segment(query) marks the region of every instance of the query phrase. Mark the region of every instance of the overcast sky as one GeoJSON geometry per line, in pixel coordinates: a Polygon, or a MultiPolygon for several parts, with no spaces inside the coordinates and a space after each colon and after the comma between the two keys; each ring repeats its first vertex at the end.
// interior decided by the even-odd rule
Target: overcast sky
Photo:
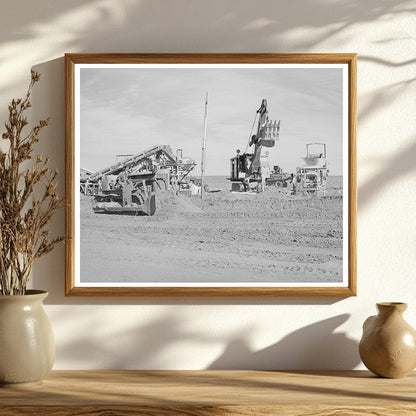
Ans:
{"type": "Polygon", "coordinates": [[[80,137],[81,167],[95,171],[114,163],[116,154],[134,154],[158,144],[170,145],[174,153],[178,147],[183,149],[184,156],[192,157],[198,164],[196,173],[200,172],[205,93],[209,93],[206,165],[206,175],[229,175],[229,159],[235,155],[236,149],[245,150],[255,114],[263,98],[267,99],[270,119],[281,120],[280,137],[274,148],[268,149],[270,165],[280,165],[285,171],[294,172],[306,150],[306,144],[310,142],[326,142],[330,173],[334,175],[342,175],[342,70],[334,68],[314,69],[301,68],[297,69],[201,68],[130,68],[82,68],[80,79],[80,137]]]}

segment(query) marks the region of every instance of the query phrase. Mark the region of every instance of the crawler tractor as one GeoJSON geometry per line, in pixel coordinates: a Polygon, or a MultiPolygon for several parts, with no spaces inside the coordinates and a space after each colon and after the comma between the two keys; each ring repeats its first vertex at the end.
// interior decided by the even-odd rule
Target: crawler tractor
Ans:
{"type": "Polygon", "coordinates": [[[194,161],[188,158],[184,158],[180,149],[175,157],[170,147],[165,145],[158,145],[135,155],[121,155],[124,159],[95,173],[82,169],[80,180],[80,189],[81,193],[94,196],[93,209],[95,213],[112,213],[132,215],[154,215],[156,207],[154,189],[166,190],[170,187],[180,188],[186,182],[186,178],[196,165],[194,161]]]}
{"type": "Polygon", "coordinates": [[[95,194],[92,204],[94,213],[116,214],[135,215],[146,215],[153,216],[156,210],[156,206],[155,195],[153,191],[154,177],[154,172],[144,172],[128,175],[123,172],[118,178],[119,180],[115,186],[110,186],[105,175],[101,184],[101,188],[97,194],[95,194]]]}

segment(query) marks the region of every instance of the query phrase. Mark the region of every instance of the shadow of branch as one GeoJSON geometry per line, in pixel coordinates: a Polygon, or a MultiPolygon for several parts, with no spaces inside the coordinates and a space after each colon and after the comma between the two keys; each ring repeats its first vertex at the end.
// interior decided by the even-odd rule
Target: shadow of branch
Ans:
{"type": "Polygon", "coordinates": [[[334,332],[336,328],[348,320],[350,314],[342,314],[307,326],[297,330],[288,335],[280,341],[268,347],[255,352],[250,348],[246,339],[240,338],[231,340],[226,347],[222,355],[209,365],[207,369],[268,369],[272,368],[281,370],[290,369],[337,369],[354,368],[360,361],[358,354],[358,343],[354,340],[349,338],[343,333],[334,332]]]}
{"type": "Polygon", "coordinates": [[[388,161],[382,163],[378,171],[365,183],[358,188],[358,199],[360,207],[363,208],[367,206],[373,198],[392,182],[397,180],[408,173],[416,169],[415,161],[416,159],[416,140],[412,145],[398,153],[388,161]],[[388,176],[385,172],[389,172],[388,176]]]}
{"type": "Polygon", "coordinates": [[[401,67],[415,64],[416,63],[416,59],[410,59],[406,61],[400,62],[394,62],[390,60],[380,58],[366,55],[360,55],[359,58],[360,61],[364,61],[374,63],[391,67],[401,67]]]}

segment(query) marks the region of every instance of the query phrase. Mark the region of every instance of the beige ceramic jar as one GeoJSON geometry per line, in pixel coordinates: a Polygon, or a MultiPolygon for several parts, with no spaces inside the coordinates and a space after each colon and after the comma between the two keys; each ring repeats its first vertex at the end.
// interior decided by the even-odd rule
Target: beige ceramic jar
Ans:
{"type": "Polygon", "coordinates": [[[37,384],[48,375],[53,365],[55,357],[55,346],[51,324],[43,308],[42,302],[47,296],[47,292],[42,291],[28,290],[25,295],[6,296],[0,296],[0,386],[5,387],[37,384]]]}
{"type": "Polygon", "coordinates": [[[364,323],[363,328],[363,335],[359,345],[359,351],[361,359],[368,369],[377,375],[390,378],[400,378],[405,376],[411,372],[416,366],[416,331],[403,319],[403,313],[407,308],[407,304],[403,303],[377,303],[378,315],[369,317],[364,323]]]}

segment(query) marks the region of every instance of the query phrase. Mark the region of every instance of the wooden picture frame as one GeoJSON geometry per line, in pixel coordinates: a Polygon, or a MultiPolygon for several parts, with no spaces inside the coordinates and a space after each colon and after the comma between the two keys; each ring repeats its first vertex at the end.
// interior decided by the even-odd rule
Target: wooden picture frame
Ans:
{"type": "Polygon", "coordinates": [[[344,297],[356,295],[356,54],[65,54],[66,108],[66,234],[71,237],[66,243],[66,296],[329,296],[344,297]],[[276,162],[289,165],[295,154],[304,160],[305,165],[294,165],[285,172],[278,166],[269,169],[258,146],[267,143],[276,148],[282,143],[276,162]],[[167,150],[167,145],[181,144],[180,137],[188,148],[200,149],[192,154],[196,171],[201,171],[201,181],[196,174],[193,183],[182,175],[191,160],[167,150]],[[201,214],[175,214],[183,226],[164,228],[170,214],[170,203],[177,205],[175,198],[187,207],[192,203],[201,214]],[[206,188],[207,172],[225,181],[231,160],[230,190],[206,188]],[[236,142],[243,148],[248,137],[238,132],[242,125],[254,126],[248,140],[253,153],[230,150],[236,142]],[[154,217],[142,216],[107,215],[110,209],[139,214],[157,212],[154,217]],[[317,142],[326,153],[305,153],[305,144],[317,142]],[[108,164],[107,157],[116,147],[125,158],[108,164]],[[81,161],[95,167],[90,171],[81,171],[81,161]],[[157,152],[146,153],[146,149],[161,143],[157,152]],[[127,281],[125,276],[140,277],[141,281],[127,281]],[[211,228],[221,234],[210,240],[211,228]],[[209,211],[201,227],[197,221],[209,211]],[[161,200],[164,214],[158,219],[161,200]],[[191,100],[197,96],[198,111],[191,100]],[[255,109],[252,103],[257,93],[258,99],[255,109]],[[132,151],[136,136],[138,149],[132,151]],[[255,203],[262,214],[256,215],[255,203]],[[278,207],[271,212],[272,201],[278,207]],[[268,205],[261,199],[267,194],[268,205]],[[155,202],[154,193],[162,196],[155,202]],[[281,108],[272,113],[272,106],[281,108]],[[215,221],[224,221],[221,228],[215,221]],[[316,219],[308,216],[315,211],[316,219]],[[263,96],[269,89],[270,97],[263,96]]]}

